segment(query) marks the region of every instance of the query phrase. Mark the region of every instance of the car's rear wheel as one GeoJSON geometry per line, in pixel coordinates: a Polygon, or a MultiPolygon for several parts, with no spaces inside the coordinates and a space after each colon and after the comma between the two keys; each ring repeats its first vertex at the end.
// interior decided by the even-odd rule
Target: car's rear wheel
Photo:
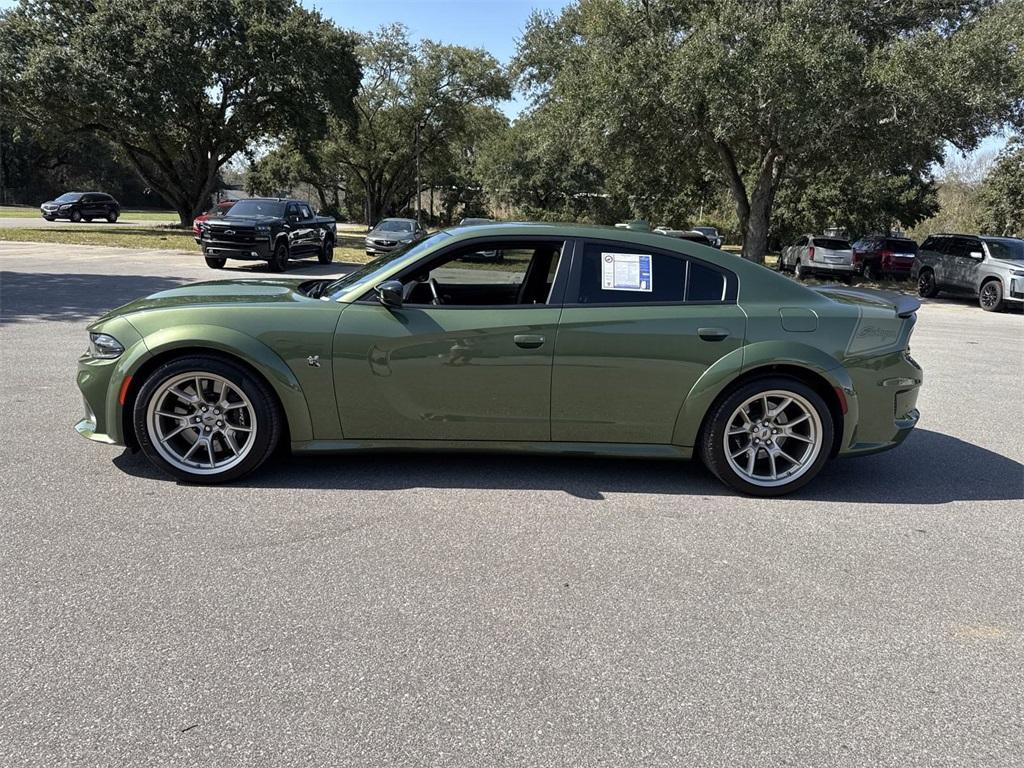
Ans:
{"type": "Polygon", "coordinates": [[[205,261],[208,267],[214,269],[221,269],[225,266],[226,262],[226,258],[205,257],[205,261]]]}
{"type": "Polygon", "coordinates": [[[70,221],[78,223],[82,220],[82,216],[80,212],[76,210],[71,212],[69,217],[70,221]]]}
{"type": "Polygon", "coordinates": [[[93,219],[91,218],[93,217],[83,217],[83,220],[87,223],[91,223],[93,219]]]}
{"type": "Polygon", "coordinates": [[[188,482],[209,484],[234,480],[257,468],[270,456],[279,441],[282,430],[282,419],[273,393],[263,381],[236,364],[215,357],[191,356],[172,361],[160,367],[146,379],[136,399],[133,414],[134,429],[140,446],[151,462],[170,475],[188,482]]]}
{"type": "Polygon", "coordinates": [[[878,280],[879,275],[877,269],[874,264],[870,262],[865,262],[863,270],[863,276],[865,280],[873,282],[878,280]]]}
{"type": "Polygon", "coordinates": [[[334,243],[332,239],[328,237],[323,242],[320,250],[318,254],[318,259],[319,263],[324,264],[332,263],[334,259],[334,243]]]}
{"type": "Polygon", "coordinates": [[[922,269],[919,274],[918,283],[918,291],[920,296],[924,298],[933,298],[938,295],[939,291],[935,279],[933,270],[929,269],[922,269]]]}
{"type": "Polygon", "coordinates": [[[813,389],[798,380],[785,377],[769,377],[751,382],[739,387],[717,402],[709,415],[701,436],[700,451],[705,465],[725,484],[744,493],[759,496],[779,496],[793,491],[810,482],[828,459],[834,435],[833,419],[825,402],[813,389]]]}
{"type": "Polygon", "coordinates": [[[271,258],[268,262],[269,269],[273,272],[282,272],[286,270],[289,259],[289,253],[287,244],[282,237],[275,246],[271,258]]]}
{"type": "Polygon", "coordinates": [[[982,285],[979,295],[979,304],[983,310],[991,312],[997,312],[1002,310],[1004,306],[1003,291],[1001,282],[996,279],[992,279],[982,285]]]}
{"type": "Polygon", "coordinates": [[[803,280],[807,278],[808,274],[807,270],[801,262],[797,261],[794,268],[794,273],[797,280],[803,280]]]}

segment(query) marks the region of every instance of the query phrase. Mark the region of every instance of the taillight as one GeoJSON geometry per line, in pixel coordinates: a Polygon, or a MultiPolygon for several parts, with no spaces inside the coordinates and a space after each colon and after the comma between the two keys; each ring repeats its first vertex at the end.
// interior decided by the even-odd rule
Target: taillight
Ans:
{"type": "Polygon", "coordinates": [[[815,250],[814,246],[809,246],[808,249],[808,258],[812,260],[814,259],[814,256],[815,250]]]}
{"type": "Polygon", "coordinates": [[[852,263],[857,265],[862,258],[862,254],[855,250],[852,253],[852,263]]]}

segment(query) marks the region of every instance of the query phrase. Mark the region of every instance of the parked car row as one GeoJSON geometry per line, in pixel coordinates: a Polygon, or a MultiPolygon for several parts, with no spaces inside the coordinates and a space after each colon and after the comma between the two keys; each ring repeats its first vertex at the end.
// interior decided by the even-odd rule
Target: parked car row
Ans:
{"type": "Polygon", "coordinates": [[[936,297],[940,292],[977,298],[981,307],[988,311],[999,311],[1009,303],[1021,304],[1024,300],[1024,240],[1016,238],[958,234],[939,234],[931,236],[920,246],[912,239],[880,235],[869,235],[861,238],[851,246],[847,240],[829,236],[807,234],[782,250],[777,265],[778,271],[792,271],[799,280],[815,275],[828,275],[847,280],[856,274],[870,280],[886,277],[917,280],[919,293],[924,298],[936,297]]]}

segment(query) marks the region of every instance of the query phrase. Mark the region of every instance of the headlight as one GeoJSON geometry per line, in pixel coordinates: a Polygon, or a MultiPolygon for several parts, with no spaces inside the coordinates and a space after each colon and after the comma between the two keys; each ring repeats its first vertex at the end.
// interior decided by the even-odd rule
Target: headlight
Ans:
{"type": "Polygon", "coordinates": [[[257,225],[254,230],[258,233],[270,233],[270,225],[257,225]]]}
{"type": "Polygon", "coordinates": [[[59,210],[67,210],[73,207],[69,204],[63,204],[59,206],[59,210]]]}
{"type": "Polygon", "coordinates": [[[108,334],[102,333],[90,333],[90,341],[89,352],[93,357],[103,359],[111,359],[116,358],[124,352],[124,346],[113,337],[108,334]]]}
{"type": "Polygon", "coordinates": [[[1024,270],[1012,270],[1012,275],[1016,277],[1024,277],[1024,270]]]}

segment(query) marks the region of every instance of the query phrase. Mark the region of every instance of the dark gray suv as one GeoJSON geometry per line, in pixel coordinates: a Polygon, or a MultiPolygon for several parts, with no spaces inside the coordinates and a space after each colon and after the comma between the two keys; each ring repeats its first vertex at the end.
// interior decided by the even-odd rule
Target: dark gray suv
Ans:
{"type": "Polygon", "coordinates": [[[930,237],[923,243],[914,261],[910,276],[917,281],[920,295],[927,298],[936,296],[940,292],[977,298],[982,309],[989,311],[999,311],[1010,303],[1020,306],[1024,301],[1024,240],[1016,238],[957,234],[938,234],[930,237]]]}

